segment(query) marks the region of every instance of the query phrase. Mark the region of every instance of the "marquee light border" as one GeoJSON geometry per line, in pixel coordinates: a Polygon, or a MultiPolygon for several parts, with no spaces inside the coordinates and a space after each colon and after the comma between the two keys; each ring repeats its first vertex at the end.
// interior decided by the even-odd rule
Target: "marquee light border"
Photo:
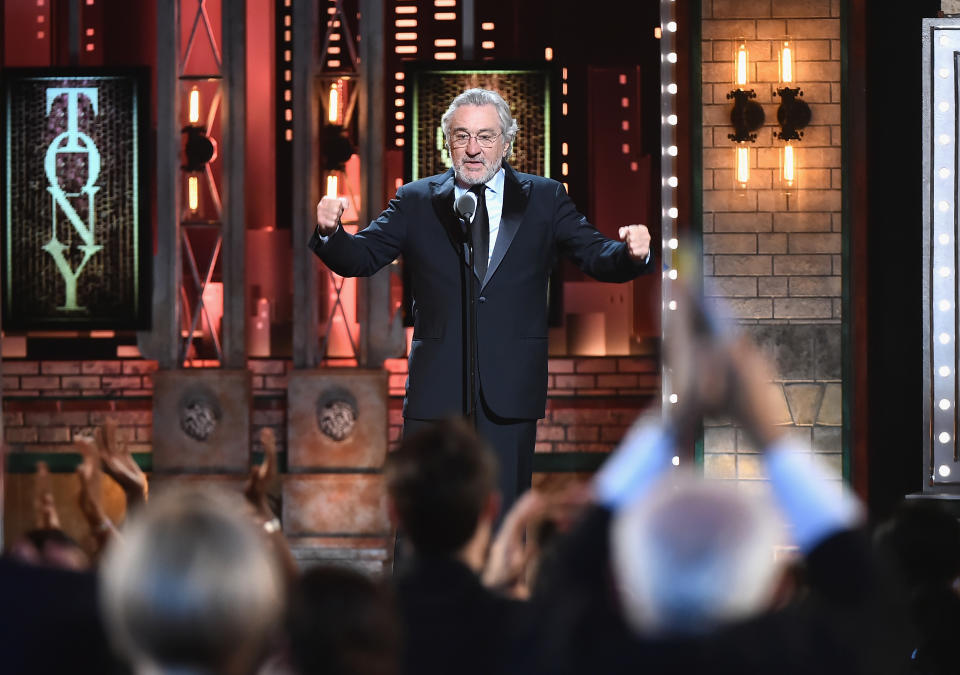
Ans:
{"type": "Polygon", "coordinates": [[[958,355],[956,341],[959,331],[957,263],[958,255],[958,171],[957,142],[960,126],[957,104],[960,88],[960,19],[924,19],[922,30],[923,72],[923,163],[922,167],[923,203],[923,416],[923,492],[954,492],[960,481],[960,450],[956,409],[959,381],[957,375],[958,355]]]}

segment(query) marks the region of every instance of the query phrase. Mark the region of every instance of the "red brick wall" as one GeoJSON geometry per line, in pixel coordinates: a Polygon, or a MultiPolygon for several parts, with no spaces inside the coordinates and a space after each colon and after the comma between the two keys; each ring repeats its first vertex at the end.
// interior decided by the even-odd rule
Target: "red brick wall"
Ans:
{"type": "MultiPolygon", "coordinates": [[[[46,361],[10,360],[2,362],[5,439],[13,452],[71,452],[71,437],[103,422],[108,414],[118,422],[119,440],[132,444],[132,452],[151,452],[152,428],[152,374],[158,366],[152,361],[132,359],[107,361],[46,361]]],[[[551,358],[548,378],[549,398],[546,418],[540,421],[536,448],[538,452],[607,452],[615,445],[639,411],[656,401],[659,391],[658,359],[646,357],[551,358]]],[[[280,451],[285,448],[286,424],[286,388],[291,362],[278,359],[255,360],[248,363],[253,379],[252,447],[255,451],[260,428],[274,427],[280,451]]],[[[390,445],[398,441],[402,427],[401,406],[406,373],[406,359],[391,359],[385,364],[390,374],[390,445]]]]}

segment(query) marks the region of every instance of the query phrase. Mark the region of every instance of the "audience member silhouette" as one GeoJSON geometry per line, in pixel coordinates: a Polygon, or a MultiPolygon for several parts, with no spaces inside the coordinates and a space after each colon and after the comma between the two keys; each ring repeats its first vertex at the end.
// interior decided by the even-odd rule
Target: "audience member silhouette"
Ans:
{"type": "Polygon", "coordinates": [[[904,502],[894,516],[877,528],[874,539],[877,549],[892,568],[912,620],[912,638],[905,658],[909,663],[908,672],[920,675],[941,675],[960,673],[960,659],[955,648],[960,634],[960,598],[957,587],[960,574],[960,523],[957,518],[935,503],[920,501],[904,502]]]}
{"type": "Polygon", "coordinates": [[[398,621],[392,599],[385,588],[361,573],[344,567],[321,566],[308,569],[293,587],[286,623],[290,643],[291,659],[297,673],[304,675],[397,675],[399,668],[400,641],[398,621]]]}
{"type": "Polygon", "coordinates": [[[118,673],[125,671],[111,653],[98,609],[96,577],[89,569],[90,561],[86,551],[60,528],[60,519],[51,489],[46,465],[39,462],[36,478],[35,527],[20,536],[0,558],[0,655],[3,672],[59,675],[66,672],[118,673]]]}
{"type": "Polygon", "coordinates": [[[393,578],[403,633],[402,674],[423,675],[456,673],[484,675],[509,672],[516,646],[524,643],[524,605],[490,591],[481,584],[480,575],[499,506],[494,455],[462,420],[446,420],[411,435],[388,457],[385,470],[390,513],[408,537],[412,553],[400,566],[393,578]]]}
{"type": "Polygon", "coordinates": [[[206,673],[212,675],[245,675],[256,671],[281,616],[285,591],[283,576],[239,496],[208,490],[171,490],[153,500],[126,523],[122,539],[115,539],[106,552],[100,570],[102,604],[110,636],[118,651],[126,657],[137,673],[206,673]]]}

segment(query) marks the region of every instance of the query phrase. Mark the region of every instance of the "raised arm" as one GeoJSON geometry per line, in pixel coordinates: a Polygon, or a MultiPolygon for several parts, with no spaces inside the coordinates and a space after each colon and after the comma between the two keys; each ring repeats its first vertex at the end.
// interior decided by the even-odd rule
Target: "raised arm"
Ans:
{"type": "Polygon", "coordinates": [[[601,233],[578,211],[561,184],[557,183],[555,188],[553,221],[557,243],[561,251],[572,259],[582,271],[601,281],[610,282],[625,282],[653,269],[649,231],[644,225],[634,224],[621,227],[618,232],[621,242],[608,238],[601,233]]]}
{"type": "Polygon", "coordinates": [[[385,210],[366,228],[355,234],[348,233],[339,222],[345,206],[339,198],[324,197],[317,205],[317,226],[307,246],[336,274],[346,277],[361,277],[370,276],[397,258],[402,253],[405,237],[406,220],[401,205],[401,189],[385,210]]]}

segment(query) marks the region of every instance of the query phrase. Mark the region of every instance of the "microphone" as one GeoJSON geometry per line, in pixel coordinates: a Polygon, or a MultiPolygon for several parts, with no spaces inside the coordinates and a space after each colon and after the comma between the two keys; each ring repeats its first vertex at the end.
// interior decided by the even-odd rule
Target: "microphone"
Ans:
{"type": "Polygon", "coordinates": [[[467,191],[455,202],[455,212],[466,224],[471,223],[477,208],[477,197],[472,191],[467,191]]]}

